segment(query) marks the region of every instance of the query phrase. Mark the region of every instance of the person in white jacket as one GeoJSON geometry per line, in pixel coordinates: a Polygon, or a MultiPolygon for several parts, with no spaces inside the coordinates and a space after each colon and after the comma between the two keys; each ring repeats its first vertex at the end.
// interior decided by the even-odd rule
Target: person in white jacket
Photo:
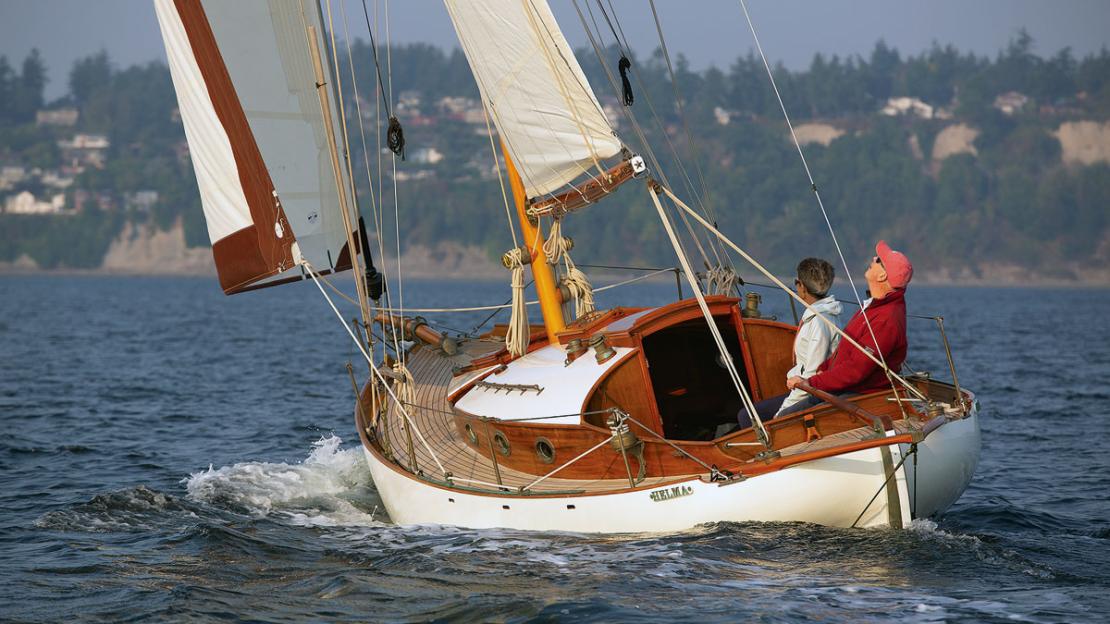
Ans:
{"type": "MultiPolygon", "coordinates": [[[[818,366],[834,351],[840,336],[826,323],[816,317],[815,311],[838,325],[842,306],[829,292],[835,278],[835,269],[828,261],[817,258],[806,258],[799,263],[795,283],[797,294],[810,306],[801,317],[793,348],[794,365],[787,373],[786,378],[796,377],[807,379],[817,372],[818,366]]],[[[807,393],[799,389],[795,389],[786,395],[774,416],[780,416],[816,404],[807,393]]]]}
{"type": "MultiPolygon", "coordinates": [[[[839,326],[839,316],[842,310],[841,305],[829,292],[835,277],[834,267],[825,260],[817,258],[806,258],[799,263],[795,283],[796,293],[810,306],[801,317],[793,348],[794,366],[786,373],[786,380],[796,376],[806,379],[815,374],[819,366],[834,351],[840,336],[816,316],[815,312],[819,312],[839,326]]],[[[767,420],[816,405],[819,401],[800,389],[793,389],[787,393],[767,398],[756,403],[754,407],[762,420],[767,420]]],[[[741,409],[737,416],[741,428],[752,425],[745,409],[741,409]]]]}

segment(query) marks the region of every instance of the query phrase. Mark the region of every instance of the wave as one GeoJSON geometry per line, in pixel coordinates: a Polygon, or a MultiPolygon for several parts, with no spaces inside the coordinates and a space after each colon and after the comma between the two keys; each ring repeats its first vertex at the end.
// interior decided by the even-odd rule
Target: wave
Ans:
{"type": "Polygon", "coordinates": [[[140,485],[132,488],[95,496],[87,502],[62,510],[48,512],[37,519],[34,524],[37,528],[62,531],[95,532],[112,532],[145,531],[174,522],[182,515],[196,517],[195,512],[187,505],[170,495],[140,485]]]}
{"type": "Polygon", "coordinates": [[[306,526],[380,525],[376,518],[385,514],[376,508],[380,503],[372,489],[369,472],[359,448],[341,449],[342,440],[338,436],[330,435],[315,442],[309,456],[301,463],[246,462],[195,473],[183,481],[190,499],[258,517],[277,515],[294,524],[306,526]]]}

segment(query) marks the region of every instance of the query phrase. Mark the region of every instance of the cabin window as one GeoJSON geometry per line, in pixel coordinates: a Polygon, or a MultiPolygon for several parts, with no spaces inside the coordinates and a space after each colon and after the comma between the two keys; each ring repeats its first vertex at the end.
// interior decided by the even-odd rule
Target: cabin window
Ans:
{"type": "Polygon", "coordinates": [[[511,454],[511,449],[510,444],[506,436],[501,431],[497,431],[494,436],[494,446],[501,455],[508,456],[511,454]]]}
{"type": "MultiPolygon", "coordinates": [[[[713,440],[729,426],[737,424],[737,416],[742,404],[705,320],[698,318],[657,331],[643,338],[643,351],[648,363],[650,377],[665,436],[677,440],[713,440]]],[[[742,381],[747,385],[748,380],[738,334],[729,315],[714,318],[742,381]]]]}
{"type": "Polygon", "coordinates": [[[535,444],[535,448],[537,455],[541,462],[546,463],[553,463],[555,456],[555,452],[553,446],[550,441],[545,438],[538,438],[535,444]]]}

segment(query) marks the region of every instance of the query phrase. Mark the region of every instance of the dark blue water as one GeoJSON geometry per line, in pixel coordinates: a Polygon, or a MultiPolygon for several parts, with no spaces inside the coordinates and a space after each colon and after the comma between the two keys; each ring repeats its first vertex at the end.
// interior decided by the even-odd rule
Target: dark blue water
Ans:
{"type": "MultiPolygon", "coordinates": [[[[210,279],[1,277],[0,282],[0,410],[5,428],[0,450],[0,621],[575,621],[1070,622],[1105,621],[1110,610],[1110,320],[1110,291],[911,288],[911,312],[945,314],[963,384],[977,392],[983,407],[983,457],[969,491],[942,519],[917,522],[911,530],[839,530],[799,524],[718,524],[672,535],[593,536],[393,526],[383,512],[357,446],[345,363],[354,356],[347,337],[311,284],[225,298],[210,279]]],[[[508,298],[505,285],[409,282],[404,295],[409,305],[474,305],[508,298]]],[[[935,331],[929,321],[912,322],[910,365],[940,372],[948,370],[935,331]]],[[[674,297],[672,282],[634,290],[623,303],[662,302],[674,297]]],[[[464,330],[481,318],[429,315],[432,319],[464,330]]],[[[780,296],[767,294],[766,309],[788,316],[780,296]]]]}

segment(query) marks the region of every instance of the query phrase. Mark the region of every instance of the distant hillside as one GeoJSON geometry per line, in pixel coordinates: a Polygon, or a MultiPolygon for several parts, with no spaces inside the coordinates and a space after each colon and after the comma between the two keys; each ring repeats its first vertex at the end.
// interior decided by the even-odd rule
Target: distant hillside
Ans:
{"type": "MultiPolygon", "coordinates": [[[[1065,50],[1047,59],[1032,54],[1033,41],[1023,33],[992,60],[941,47],[907,58],[880,42],[868,58],[815,57],[808,71],[775,70],[777,80],[841,244],[852,262],[868,257],[874,240],[883,236],[912,255],[921,277],[949,281],[1077,281],[1110,285],[1110,52],[1077,59],[1065,50]]],[[[0,267],[97,268],[180,271],[206,268],[188,248],[206,246],[207,235],[168,71],[160,64],[119,69],[102,52],[77,62],[69,73],[70,94],[56,102],[42,102],[45,71],[34,53],[17,70],[0,58],[0,267]]],[[[686,117],[682,120],[663,57],[632,58],[635,105],[623,111],[602,63],[614,74],[618,51],[577,53],[608,114],[632,151],[647,154],[625,113],[633,114],[676,192],[707,207],[726,233],[777,270],[788,270],[801,256],[835,252],[762,66],[754,56],[741,57],[726,70],[692,71],[681,57],[675,59],[676,80],[686,117]]],[[[422,273],[477,271],[511,245],[477,94],[464,57],[423,44],[392,49],[394,109],[406,129],[408,160],[399,163],[396,183],[404,248],[422,273]]],[[[567,219],[564,229],[576,240],[575,259],[583,263],[673,266],[675,261],[641,185],[633,182],[605,201],[567,219]]],[[[376,78],[368,45],[359,42],[353,51],[366,121],[374,123],[376,78]]],[[[386,205],[393,206],[391,168],[386,167],[386,205]]],[[[360,179],[361,203],[369,210],[368,182],[360,179]]],[[[353,141],[354,161],[364,162],[359,141],[353,141]]],[[[372,170],[376,173],[377,149],[371,149],[372,170]]]]}

